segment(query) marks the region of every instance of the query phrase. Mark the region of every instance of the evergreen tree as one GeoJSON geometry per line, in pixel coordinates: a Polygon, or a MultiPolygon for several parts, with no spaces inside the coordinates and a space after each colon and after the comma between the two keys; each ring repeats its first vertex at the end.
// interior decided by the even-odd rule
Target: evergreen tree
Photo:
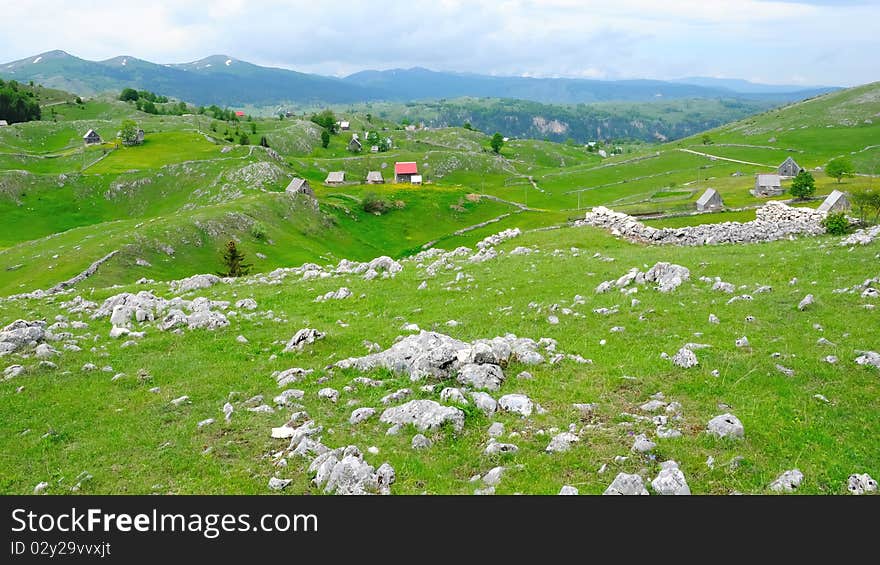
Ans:
{"type": "Polygon", "coordinates": [[[244,262],[245,257],[243,253],[238,250],[234,241],[230,240],[226,245],[222,258],[225,271],[217,273],[219,276],[230,277],[238,277],[246,275],[250,272],[251,265],[244,262]]]}
{"type": "Polygon", "coordinates": [[[321,133],[321,141],[322,147],[326,149],[329,145],[330,141],[330,134],[325,128],[321,133]]]}

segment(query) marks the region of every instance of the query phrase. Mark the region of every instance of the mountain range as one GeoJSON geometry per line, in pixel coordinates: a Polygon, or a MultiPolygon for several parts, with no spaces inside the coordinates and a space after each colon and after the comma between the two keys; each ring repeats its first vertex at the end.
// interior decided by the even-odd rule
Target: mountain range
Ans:
{"type": "Polygon", "coordinates": [[[126,87],[145,89],[201,105],[264,106],[291,104],[331,104],[376,101],[406,101],[464,97],[512,98],[545,103],[569,104],[614,101],[638,102],[696,98],[731,98],[768,101],[781,103],[807,98],[831,91],[836,88],[763,85],[735,79],[687,78],[675,81],[643,80],[600,80],[498,76],[436,71],[420,68],[362,71],[343,78],[331,77],[257,65],[226,55],[213,55],[194,62],[179,64],[159,64],[129,56],[119,56],[101,61],[84,60],[59,49],[0,65],[0,77],[25,82],[31,81],[86,96],[118,91],[126,87]]]}

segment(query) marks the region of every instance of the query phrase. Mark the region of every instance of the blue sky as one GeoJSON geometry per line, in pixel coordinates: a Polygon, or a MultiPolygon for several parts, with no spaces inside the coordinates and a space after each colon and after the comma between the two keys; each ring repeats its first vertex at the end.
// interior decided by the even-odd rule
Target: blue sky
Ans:
{"type": "Polygon", "coordinates": [[[880,32],[880,1],[649,0],[495,0],[490,2],[455,0],[360,1],[198,0],[135,2],[32,0],[26,2],[0,0],[4,21],[0,44],[0,62],[10,61],[57,48],[91,60],[127,55],[164,63],[191,61],[212,54],[225,54],[256,63],[330,75],[343,75],[360,70],[420,66],[435,69],[503,75],[670,79],[691,76],[733,77],[768,83],[847,86],[880,80],[880,32]]]}

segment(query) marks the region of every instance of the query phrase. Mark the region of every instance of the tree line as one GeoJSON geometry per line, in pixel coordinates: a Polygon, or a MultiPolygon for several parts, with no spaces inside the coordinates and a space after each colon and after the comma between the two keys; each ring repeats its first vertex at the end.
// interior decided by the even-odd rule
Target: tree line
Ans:
{"type": "Polygon", "coordinates": [[[23,87],[18,82],[13,80],[7,82],[0,79],[0,119],[4,119],[9,123],[16,123],[41,119],[41,109],[38,101],[33,91],[23,87]]]}

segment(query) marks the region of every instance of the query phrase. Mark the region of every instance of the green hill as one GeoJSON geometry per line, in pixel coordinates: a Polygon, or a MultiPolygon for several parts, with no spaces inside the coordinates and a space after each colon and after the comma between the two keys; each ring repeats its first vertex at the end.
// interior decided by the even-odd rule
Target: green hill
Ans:
{"type": "Polygon", "coordinates": [[[102,97],[79,103],[57,94],[42,121],[0,127],[0,328],[17,320],[42,321],[53,336],[37,349],[3,337],[4,380],[0,381],[0,449],[0,493],[29,493],[43,480],[49,493],[266,493],[270,477],[290,479],[285,492],[321,494],[308,465],[321,450],[355,445],[374,469],[387,461],[397,473],[391,493],[469,494],[488,487],[487,472],[503,466],[495,493],[554,494],[565,484],[590,494],[603,492],[619,473],[637,474],[649,484],[666,460],[676,460],[693,494],[772,493],[772,482],[787,469],[803,472],[799,494],[845,494],[852,473],[880,474],[878,445],[866,439],[877,419],[878,371],[867,352],[877,352],[877,243],[841,247],[840,237],[825,235],[757,244],[683,247],[634,244],[599,229],[571,225],[592,205],[660,216],[653,226],[752,220],[763,201],[749,194],[755,172],[770,172],[789,154],[816,176],[818,194],[876,186],[880,84],[871,84],[780,108],[670,143],[585,146],[530,139],[508,140],[496,155],[484,133],[456,127],[406,129],[393,117],[336,111],[353,126],[322,147],[319,127],[298,117],[225,122],[202,115],[147,115],[129,104],[102,97]],[[492,405],[461,373],[415,380],[381,367],[332,366],[339,361],[389,347],[417,331],[413,325],[467,342],[511,334],[536,341],[531,345],[498,339],[490,349],[503,374],[486,392],[495,402],[512,393],[528,395],[532,410],[526,417],[492,405]],[[434,430],[402,426],[390,435],[381,413],[411,400],[436,400],[455,421],[434,430]],[[596,292],[602,283],[647,270],[660,261],[682,265],[690,273],[672,293],[635,283],[621,291],[596,292]],[[254,274],[187,291],[171,281],[221,270],[220,252],[233,239],[254,274]],[[270,435],[303,410],[318,428],[301,447],[270,435]],[[350,152],[348,142],[372,128],[394,140],[388,152],[350,152]],[[110,321],[114,307],[142,291],[163,308],[110,321]],[[745,427],[742,439],[720,439],[706,433],[709,420],[727,412],[745,427]],[[717,188],[728,209],[694,216],[694,202],[707,187],[717,188]],[[838,183],[821,172],[830,158],[850,157],[858,173],[838,183]],[[133,119],[145,132],[144,144],[125,147],[114,140],[123,119],[133,119]],[[416,161],[424,185],[393,184],[394,163],[416,161]],[[327,334],[300,348],[284,346],[303,327],[327,334]],[[9,297],[48,288],[88,273],[62,294],[9,297]],[[316,197],[284,192],[293,177],[308,178],[316,197]],[[668,359],[687,344],[699,362],[686,369],[668,359]],[[270,147],[228,143],[236,129],[270,147]],[[273,377],[293,367],[305,372],[282,388],[273,377]],[[102,135],[103,143],[85,147],[81,135],[90,128],[102,135]],[[349,421],[357,407],[377,411],[360,424],[349,421]],[[346,172],[342,185],[323,184],[330,171],[346,172]],[[381,171],[386,184],[364,184],[368,171],[381,171]],[[642,452],[632,449],[642,433],[655,445],[642,452]],[[174,327],[182,315],[186,325],[215,324],[215,329],[174,327]],[[532,347],[530,355],[505,356],[515,346],[532,347]],[[342,261],[367,261],[386,255],[374,268],[342,261]],[[504,425],[496,440],[487,435],[492,423],[504,425]]]}

